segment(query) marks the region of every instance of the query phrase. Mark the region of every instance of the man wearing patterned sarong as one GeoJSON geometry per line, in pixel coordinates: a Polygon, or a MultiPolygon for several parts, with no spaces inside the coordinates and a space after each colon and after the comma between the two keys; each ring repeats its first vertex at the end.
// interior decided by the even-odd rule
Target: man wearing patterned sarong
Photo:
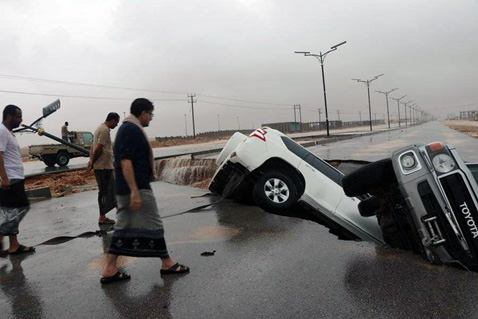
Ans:
{"type": "Polygon", "coordinates": [[[150,183],[154,178],[154,158],[148,138],[142,127],[148,126],[153,117],[154,106],[149,100],[141,98],[133,101],[131,108],[131,114],[124,121],[119,129],[115,140],[114,153],[116,178],[117,218],[115,229],[101,280],[102,285],[118,281],[130,279],[130,275],[119,271],[116,264],[119,255],[139,257],[161,257],[162,267],[160,272],[162,275],[188,273],[189,267],[177,263],[169,256],[165,242],[163,225],[150,183]]]}
{"type": "Polygon", "coordinates": [[[0,194],[0,252],[3,256],[7,254],[14,255],[34,252],[36,248],[23,246],[18,242],[17,235],[19,232],[19,224],[28,212],[30,207],[24,186],[24,173],[20,150],[18,143],[12,131],[19,126],[22,121],[22,112],[20,108],[14,105],[7,105],[3,111],[3,120],[0,126],[0,177],[1,181],[0,194]],[[9,246],[8,251],[3,251],[3,240],[4,236],[9,236],[9,246]]]}

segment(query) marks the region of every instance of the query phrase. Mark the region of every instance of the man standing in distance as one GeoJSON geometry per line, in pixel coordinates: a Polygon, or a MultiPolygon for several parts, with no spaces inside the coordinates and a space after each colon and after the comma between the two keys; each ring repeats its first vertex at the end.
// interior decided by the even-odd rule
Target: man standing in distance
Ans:
{"type": "Polygon", "coordinates": [[[24,183],[24,171],[21,157],[20,148],[12,130],[18,127],[22,121],[22,112],[20,108],[14,105],[7,105],[3,111],[3,121],[0,125],[0,176],[1,180],[0,195],[0,246],[1,252],[4,256],[3,247],[3,240],[4,236],[9,236],[9,246],[8,253],[12,255],[35,252],[35,247],[27,247],[22,245],[18,242],[17,235],[19,232],[19,225],[21,221],[30,209],[29,201],[25,192],[24,183]]]}
{"type": "Polygon", "coordinates": [[[61,135],[63,140],[70,141],[68,135],[70,133],[68,129],[68,124],[69,126],[68,122],[64,122],[66,123],[61,127],[61,135]]]}
{"type": "Polygon", "coordinates": [[[118,255],[141,257],[159,257],[162,261],[162,268],[160,273],[164,275],[186,273],[190,271],[189,267],[177,263],[169,256],[164,237],[163,223],[160,217],[155,197],[149,182],[154,179],[154,159],[151,146],[143,128],[148,126],[153,117],[154,105],[147,99],[140,98],[133,101],[129,115],[119,129],[115,141],[114,149],[116,180],[117,208],[117,220],[112,240],[101,280],[101,284],[107,284],[112,282],[130,279],[128,274],[119,272],[116,264],[118,255]]]}
{"type": "Polygon", "coordinates": [[[115,128],[119,124],[120,116],[116,113],[112,112],[107,115],[106,121],[98,126],[94,133],[94,138],[90,153],[90,160],[88,164],[88,170],[94,169],[95,176],[99,190],[98,199],[100,214],[98,222],[100,225],[107,224],[114,224],[115,221],[106,217],[106,213],[116,207],[115,190],[113,168],[113,153],[110,130],[115,128]]]}

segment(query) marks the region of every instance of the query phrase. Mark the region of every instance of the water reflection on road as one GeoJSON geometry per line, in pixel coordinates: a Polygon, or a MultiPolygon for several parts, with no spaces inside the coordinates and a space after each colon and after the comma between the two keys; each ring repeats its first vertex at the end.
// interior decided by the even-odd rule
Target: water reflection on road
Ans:
{"type": "Polygon", "coordinates": [[[465,161],[478,162],[478,139],[476,139],[449,128],[438,122],[430,122],[422,125],[410,127],[406,127],[399,130],[390,131],[370,136],[366,136],[338,142],[334,143],[320,145],[308,149],[313,153],[327,160],[339,159],[344,160],[358,160],[373,161],[388,157],[396,149],[410,144],[419,143],[428,143],[438,141],[442,141],[457,148],[457,149],[465,161]]]}

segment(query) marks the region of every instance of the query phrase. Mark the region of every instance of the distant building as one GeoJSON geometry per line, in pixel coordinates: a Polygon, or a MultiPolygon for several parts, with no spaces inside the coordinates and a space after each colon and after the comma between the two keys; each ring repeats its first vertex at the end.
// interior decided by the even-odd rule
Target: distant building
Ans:
{"type": "Polygon", "coordinates": [[[460,111],[460,115],[459,117],[460,119],[475,120],[475,121],[478,120],[478,111],[476,110],[472,110],[474,111],[460,111]]]}

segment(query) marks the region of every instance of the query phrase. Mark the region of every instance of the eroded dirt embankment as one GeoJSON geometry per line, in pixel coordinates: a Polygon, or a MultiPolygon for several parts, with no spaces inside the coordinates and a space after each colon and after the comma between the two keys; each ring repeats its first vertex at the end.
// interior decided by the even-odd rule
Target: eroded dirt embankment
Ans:
{"type": "MultiPolygon", "coordinates": [[[[197,188],[206,189],[216,169],[215,160],[211,159],[191,159],[175,158],[156,161],[156,170],[159,180],[179,185],[186,185],[197,188]]],[[[35,176],[26,179],[25,186],[27,190],[35,189],[49,186],[53,197],[59,197],[70,194],[93,189],[96,184],[96,180],[93,171],[89,171],[84,169],[69,172],[35,176]]]]}
{"type": "Polygon", "coordinates": [[[456,120],[448,120],[441,122],[445,125],[451,128],[460,132],[468,135],[475,138],[478,138],[478,121],[456,120]]]}

